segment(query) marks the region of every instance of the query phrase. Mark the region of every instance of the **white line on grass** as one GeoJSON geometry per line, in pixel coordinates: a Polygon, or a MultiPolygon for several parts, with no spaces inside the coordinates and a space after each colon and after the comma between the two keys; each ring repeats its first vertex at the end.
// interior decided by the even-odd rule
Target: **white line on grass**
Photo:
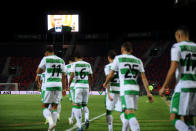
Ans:
{"type": "MultiPolygon", "coordinates": [[[[101,117],[107,114],[105,113],[102,114],[93,118],[89,120],[90,122],[100,118],[101,117]]],[[[71,128],[64,130],[67,131],[71,131],[79,127],[76,126],[76,124],[71,128]]],[[[83,121],[82,126],[85,124],[83,121]]]]}
{"type": "Polygon", "coordinates": [[[166,98],[165,100],[162,96],[161,98],[168,106],[170,109],[170,103],[166,101],[166,98]]]}

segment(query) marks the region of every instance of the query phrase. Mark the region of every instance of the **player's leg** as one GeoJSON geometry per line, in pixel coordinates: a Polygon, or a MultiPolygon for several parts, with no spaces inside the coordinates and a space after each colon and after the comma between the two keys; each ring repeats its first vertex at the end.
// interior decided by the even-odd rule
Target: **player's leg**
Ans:
{"type": "Polygon", "coordinates": [[[52,110],[52,104],[49,104],[48,108],[51,112],[52,110]]]}
{"type": "Polygon", "coordinates": [[[196,114],[196,93],[192,92],[181,92],[180,97],[180,106],[179,113],[183,115],[184,116],[184,120],[186,124],[189,128],[190,129],[192,130],[190,131],[196,131],[196,127],[194,125],[194,121],[193,116],[195,116],[196,114]]]}
{"type": "Polygon", "coordinates": [[[123,112],[120,113],[120,118],[123,125],[122,127],[122,131],[129,131],[129,122],[125,120],[125,113],[123,112]]]}
{"type": "Polygon", "coordinates": [[[188,131],[189,128],[188,127],[181,119],[180,121],[180,116],[178,115],[180,106],[180,94],[179,92],[175,92],[172,97],[171,105],[170,110],[170,114],[171,112],[170,117],[170,121],[172,121],[172,123],[178,131],[188,131]]]}
{"type": "Polygon", "coordinates": [[[106,92],[106,121],[108,125],[108,129],[109,131],[113,131],[113,122],[112,109],[113,111],[115,106],[114,105],[114,97],[113,93],[110,93],[110,94],[113,99],[113,101],[110,100],[106,92]]]}
{"type": "Polygon", "coordinates": [[[185,122],[188,126],[191,131],[196,131],[196,128],[194,124],[194,117],[192,116],[184,116],[184,120],[185,122]]]}
{"type": "Polygon", "coordinates": [[[52,107],[52,117],[55,124],[57,123],[58,115],[58,111],[57,110],[58,104],[55,103],[55,105],[53,102],[52,107]]]}
{"type": "Polygon", "coordinates": [[[71,88],[69,94],[69,99],[72,103],[71,117],[68,118],[69,123],[70,125],[73,124],[74,119],[74,115],[73,108],[74,110],[73,106],[74,104],[73,101],[75,92],[74,94],[75,91],[74,88],[71,88]]]}
{"type": "MultiPolygon", "coordinates": [[[[44,104],[43,101],[44,103],[45,90],[41,90],[41,95],[42,107],[43,111],[47,106],[49,109],[49,106],[44,104]]],[[[48,124],[48,120],[46,118],[45,124],[48,124]]],[[[49,103],[49,105],[50,105],[50,104],[49,103]]],[[[44,115],[44,117],[45,117],[45,116],[44,115]]]]}
{"type": "MultiPolygon", "coordinates": [[[[55,125],[54,129],[56,126],[56,125],[58,117],[58,111],[57,110],[58,104],[60,104],[62,97],[62,91],[57,91],[59,90],[55,91],[51,91],[52,93],[51,102],[52,100],[52,117],[55,125]]],[[[53,129],[52,131],[54,131],[53,129]]]]}
{"type": "Polygon", "coordinates": [[[53,96],[53,92],[51,91],[45,91],[44,99],[43,100],[43,104],[44,102],[43,107],[44,107],[43,112],[44,117],[48,120],[49,124],[49,126],[48,130],[51,131],[52,131],[52,129],[56,127],[56,125],[52,117],[52,113],[48,108],[49,104],[47,103],[52,103],[53,96]]]}
{"type": "Polygon", "coordinates": [[[60,120],[61,106],[61,102],[60,102],[57,107],[57,114],[58,112],[57,116],[57,120],[60,120]]]}
{"type": "Polygon", "coordinates": [[[84,113],[85,119],[85,128],[87,129],[89,126],[89,110],[87,106],[88,102],[89,89],[83,89],[82,96],[82,109],[84,113]]]}
{"type": "Polygon", "coordinates": [[[113,122],[112,111],[108,110],[106,110],[106,121],[108,125],[108,131],[113,131],[113,122]]]}
{"type": "MultiPolygon", "coordinates": [[[[116,96],[115,96],[117,99],[115,106],[115,109],[118,113],[119,111],[120,117],[120,119],[123,125],[124,119],[125,121],[125,116],[123,111],[122,108],[122,104],[120,94],[116,94],[116,96]]],[[[127,125],[124,127],[128,127],[123,130],[128,131],[129,131],[129,126],[127,125]]]]}
{"type": "Polygon", "coordinates": [[[74,103],[73,110],[75,119],[76,118],[78,129],[78,131],[81,131],[82,129],[82,115],[81,111],[82,105],[82,89],[78,88],[75,89],[74,99],[74,103]]]}
{"type": "Polygon", "coordinates": [[[74,120],[74,103],[72,101],[72,108],[71,113],[71,117],[68,118],[69,123],[70,125],[73,124],[74,120]]]}
{"type": "MultiPolygon", "coordinates": [[[[138,95],[126,95],[126,92],[124,96],[125,97],[121,97],[123,103],[122,104],[125,109],[125,119],[123,124],[126,124],[127,126],[127,121],[132,131],[140,131],[140,127],[138,122],[135,116],[135,111],[133,111],[137,109],[137,107],[138,95]]],[[[126,126],[123,126],[125,131],[126,130],[127,130],[126,126]]]]}

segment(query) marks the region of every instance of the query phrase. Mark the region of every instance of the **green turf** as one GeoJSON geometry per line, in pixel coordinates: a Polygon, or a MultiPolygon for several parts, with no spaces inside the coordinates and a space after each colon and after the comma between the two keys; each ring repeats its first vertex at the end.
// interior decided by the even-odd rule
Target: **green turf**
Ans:
{"type": "MultiPolygon", "coordinates": [[[[40,97],[39,95],[0,95],[0,131],[47,131],[48,125],[44,125],[45,120],[42,114],[42,111],[40,97]]],[[[155,102],[152,104],[147,102],[147,97],[139,97],[138,109],[136,113],[136,116],[138,120],[142,131],[175,131],[175,129],[169,121],[169,109],[163,100],[159,97],[155,97],[155,102]]],[[[104,96],[89,96],[89,102],[88,106],[90,111],[90,119],[99,115],[103,114],[105,111],[104,96]]],[[[61,120],[57,124],[56,131],[63,131],[72,127],[72,126],[68,125],[68,118],[71,113],[71,104],[68,100],[67,96],[63,98],[62,105],[61,120]]],[[[90,123],[89,131],[107,131],[107,126],[105,116],[104,116],[90,123]]],[[[120,131],[122,125],[120,120],[119,113],[113,111],[114,123],[114,131],[120,131]]]]}

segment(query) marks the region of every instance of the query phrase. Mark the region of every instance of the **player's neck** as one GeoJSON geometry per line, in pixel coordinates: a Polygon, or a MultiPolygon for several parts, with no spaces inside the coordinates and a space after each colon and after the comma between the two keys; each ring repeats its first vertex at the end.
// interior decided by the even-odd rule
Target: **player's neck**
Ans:
{"type": "Polygon", "coordinates": [[[181,42],[185,41],[189,42],[191,40],[188,38],[183,38],[178,42],[181,42]]]}
{"type": "Polygon", "coordinates": [[[82,61],[84,59],[80,58],[78,59],[76,60],[78,61],[82,61]]]}
{"type": "Polygon", "coordinates": [[[130,52],[125,51],[121,53],[124,54],[130,55],[132,53],[130,52]]]}
{"type": "Polygon", "coordinates": [[[114,60],[109,60],[109,63],[112,63],[113,61],[114,60]]]}
{"type": "Polygon", "coordinates": [[[48,53],[48,56],[50,56],[54,55],[54,53],[48,53]]]}

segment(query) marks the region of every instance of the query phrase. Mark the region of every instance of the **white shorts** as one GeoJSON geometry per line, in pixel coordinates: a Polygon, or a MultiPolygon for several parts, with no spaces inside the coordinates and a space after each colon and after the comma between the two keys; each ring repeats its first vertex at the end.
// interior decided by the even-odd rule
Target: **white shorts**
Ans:
{"type": "Polygon", "coordinates": [[[62,91],[45,91],[45,93],[43,101],[44,104],[53,104],[51,103],[59,104],[61,101],[62,95],[62,91]]]}
{"type": "Polygon", "coordinates": [[[76,104],[83,105],[87,105],[88,103],[88,99],[89,89],[87,88],[75,88],[75,90],[73,90],[73,102],[76,104]]]}
{"type": "Polygon", "coordinates": [[[114,93],[110,93],[111,97],[112,97],[113,101],[109,101],[111,100],[109,99],[107,93],[106,96],[106,109],[110,111],[114,110],[119,112],[123,112],[122,111],[121,99],[120,94],[114,93]]]}
{"type": "Polygon", "coordinates": [[[138,106],[138,97],[140,96],[136,95],[123,95],[122,97],[121,95],[122,109],[125,110],[125,109],[132,110],[136,110],[138,106]]]}
{"type": "Polygon", "coordinates": [[[176,92],[173,94],[170,108],[170,113],[174,113],[179,115],[186,116],[191,115],[196,116],[196,89],[189,88],[185,89],[187,88],[183,88],[182,87],[181,92],[176,92]],[[193,90],[194,91],[189,91],[189,90],[193,90]]]}
{"type": "Polygon", "coordinates": [[[192,92],[181,92],[180,95],[179,110],[179,115],[188,116],[186,115],[191,115],[196,116],[196,93],[192,92]]]}

